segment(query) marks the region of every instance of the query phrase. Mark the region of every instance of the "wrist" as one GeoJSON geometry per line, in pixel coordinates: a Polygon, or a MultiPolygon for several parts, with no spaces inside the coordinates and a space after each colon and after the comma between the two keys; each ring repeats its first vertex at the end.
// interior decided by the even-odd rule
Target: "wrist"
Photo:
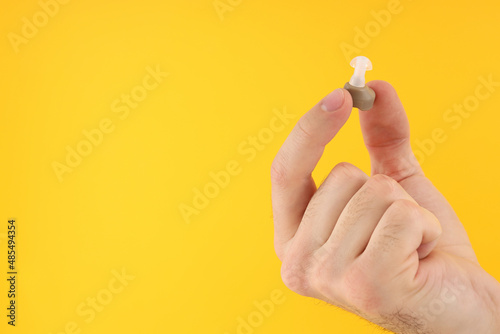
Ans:
{"type": "Polygon", "coordinates": [[[482,297],[486,303],[491,318],[490,319],[488,328],[485,328],[485,333],[495,334],[500,332],[500,283],[492,277],[488,275],[490,279],[489,284],[486,284],[486,287],[482,297]]]}
{"type": "Polygon", "coordinates": [[[494,298],[494,305],[492,314],[494,322],[494,330],[492,330],[492,333],[500,333],[500,283],[497,282],[497,288],[494,292],[495,297],[494,298]]]}
{"type": "Polygon", "coordinates": [[[500,334],[500,283],[483,270],[481,274],[470,279],[468,283],[457,281],[451,290],[456,291],[457,303],[448,304],[450,307],[432,322],[428,324],[428,328],[433,333],[468,334],[473,333],[496,334],[500,334]]]}

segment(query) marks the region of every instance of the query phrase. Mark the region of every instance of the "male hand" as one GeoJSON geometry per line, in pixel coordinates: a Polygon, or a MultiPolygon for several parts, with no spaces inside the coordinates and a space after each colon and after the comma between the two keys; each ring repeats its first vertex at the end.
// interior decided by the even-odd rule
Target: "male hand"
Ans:
{"type": "Polygon", "coordinates": [[[373,81],[367,84],[376,92],[375,104],[370,111],[359,111],[364,141],[370,155],[372,168],[371,178],[351,164],[343,163],[336,165],[318,189],[311,175],[325,148],[348,119],[352,108],[352,98],[344,88],[333,91],[301,118],[275,157],[271,170],[273,211],[275,227],[275,250],[282,263],[281,275],[284,282],[290,289],[302,295],[318,298],[357,314],[385,328],[398,333],[500,333],[500,284],[480,266],[462,224],[447,201],[425,176],[411,149],[409,138],[409,124],[403,107],[392,85],[382,81],[373,81]]]}

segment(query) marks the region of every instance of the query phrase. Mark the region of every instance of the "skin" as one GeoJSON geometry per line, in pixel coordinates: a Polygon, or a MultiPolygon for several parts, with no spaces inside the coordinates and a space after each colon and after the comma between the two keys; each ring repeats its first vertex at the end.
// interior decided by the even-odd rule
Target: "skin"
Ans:
{"type": "Polygon", "coordinates": [[[320,299],[354,313],[380,326],[397,333],[500,333],[500,284],[480,266],[463,226],[451,206],[425,175],[411,149],[407,116],[394,88],[385,81],[373,81],[366,84],[376,92],[374,107],[368,111],[359,111],[363,138],[371,160],[371,177],[350,163],[341,163],[335,166],[318,189],[311,174],[322,155],[326,144],[332,140],[348,119],[352,109],[352,98],[346,90],[339,89],[329,94],[301,118],[293,129],[274,159],[271,169],[273,213],[275,230],[274,243],[278,258],[282,261],[281,276],[287,287],[301,295],[320,299]]]}

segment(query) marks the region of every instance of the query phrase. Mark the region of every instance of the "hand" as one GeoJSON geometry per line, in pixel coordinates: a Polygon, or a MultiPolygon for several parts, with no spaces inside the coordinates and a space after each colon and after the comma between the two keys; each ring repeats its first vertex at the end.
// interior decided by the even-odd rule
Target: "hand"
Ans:
{"type": "Polygon", "coordinates": [[[385,328],[398,333],[500,333],[500,284],[480,266],[462,224],[447,201],[426,177],[411,150],[409,138],[409,124],[401,102],[392,86],[382,81],[373,81],[367,84],[377,93],[374,107],[368,111],[359,111],[362,134],[371,159],[371,178],[350,163],[337,164],[317,190],[311,175],[325,148],[348,119],[352,108],[352,98],[346,90],[340,89],[333,91],[301,118],[275,157],[271,170],[273,212],[275,227],[274,248],[282,264],[281,274],[284,282],[290,289],[302,295],[318,298],[357,314],[385,328]]]}

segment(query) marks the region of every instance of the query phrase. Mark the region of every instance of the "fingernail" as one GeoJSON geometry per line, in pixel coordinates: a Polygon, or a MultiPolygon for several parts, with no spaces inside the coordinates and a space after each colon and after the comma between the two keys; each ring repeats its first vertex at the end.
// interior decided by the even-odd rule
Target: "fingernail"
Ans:
{"type": "Polygon", "coordinates": [[[343,105],[344,101],[344,93],[343,89],[339,88],[337,88],[329,94],[324,98],[321,107],[321,109],[327,112],[331,112],[336,110],[338,109],[343,105]]]}

